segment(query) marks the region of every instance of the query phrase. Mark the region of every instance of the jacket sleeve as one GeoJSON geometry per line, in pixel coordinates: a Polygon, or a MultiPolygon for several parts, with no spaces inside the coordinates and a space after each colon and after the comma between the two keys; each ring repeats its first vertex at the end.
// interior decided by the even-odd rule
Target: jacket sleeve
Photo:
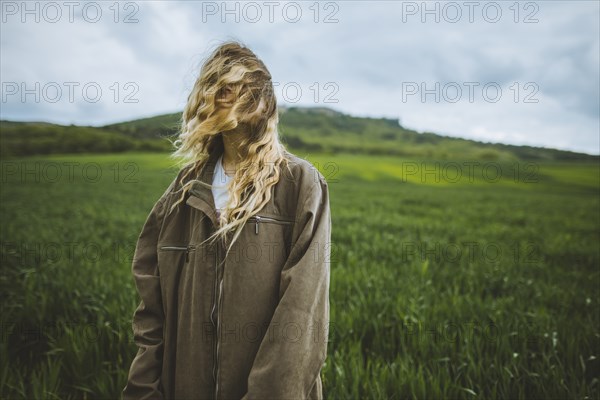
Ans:
{"type": "Polygon", "coordinates": [[[138,347],[138,351],[130,367],[127,384],[122,393],[122,400],[137,399],[163,399],[161,381],[163,350],[163,330],[164,316],[161,295],[160,279],[158,271],[157,252],[158,235],[160,230],[164,213],[164,200],[162,196],[150,212],[139,236],[136,247],[132,264],[132,271],[136,287],[141,300],[133,315],[133,327],[134,341],[138,347]]]}
{"type": "Polygon", "coordinates": [[[327,352],[329,316],[329,305],[331,225],[328,185],[320,173],[316,183],[312,181],[309,188],[301,188],[291,250],[281,273],[280,282],[279,302],[260,345],[248,378],[248,390],[242,399],[304,399],[308,397],[324,364],[327,352]]]}

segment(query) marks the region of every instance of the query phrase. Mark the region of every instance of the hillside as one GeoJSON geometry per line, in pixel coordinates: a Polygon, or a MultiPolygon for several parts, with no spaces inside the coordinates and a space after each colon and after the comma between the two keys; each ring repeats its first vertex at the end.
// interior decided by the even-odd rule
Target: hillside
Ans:
{"type": "MultiPolygon", "coordinates": [[[[483,142],[439,135],[431,132],[421,133],[401,127],[395,119],[371,118],[350,116],[325,107],[280,107],[280,131],[282,140],[292,150],[315,152],[392,155],[441,159],[508,160],[576,160],[599,161],[599,156],[554,149],[483,142]]],[[[177,135],[181,114],[173,113],[98,127],[66,126],[43,123],[32,123],[0,121],[1,156],[5,157],[57,153],[144,151],[168,151],[172,148],[166,137],[177,135]]]]}

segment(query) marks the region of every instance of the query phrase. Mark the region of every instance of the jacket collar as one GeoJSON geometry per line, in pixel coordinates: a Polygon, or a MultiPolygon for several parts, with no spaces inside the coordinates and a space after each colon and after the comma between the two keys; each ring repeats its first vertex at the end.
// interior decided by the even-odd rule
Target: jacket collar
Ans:
{"type": "MultiPolygon", "coordinates": [[[[209,217],[212,222],[214,227],[218,227],[218,218],[213,194],[211,188],[194,181],[189,191],[189,196],[186,201],[187,204],[205,213],[209,217]]],[[[210,185],[212,184],[216,163],[223,152],[223,149],[218,145],[215,150],[210,154],[208,159],[203,167],[197,180],[198,180],[210,185]]]]}

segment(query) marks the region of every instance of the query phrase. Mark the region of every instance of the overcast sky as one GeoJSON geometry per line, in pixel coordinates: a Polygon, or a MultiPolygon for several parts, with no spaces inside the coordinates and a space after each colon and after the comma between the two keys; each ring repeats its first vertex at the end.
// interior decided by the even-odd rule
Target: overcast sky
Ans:
{"type": "Polygon", "coordinates": [[[329,107],[352,115],[395,118],[406,128],[485,141],[542,146],[600,154],[600,1],[479,2],[420,2],[369,1],[301,2],[166,2],[158,1],[112,2],[41,2],[1,1],[1,118],[12,120],[40,120],[64,124],[100,125],[181,110],[205,56],[221,41],[231,39],[243,41],[263,60],[272,73],[279,104],[329,107]]]}

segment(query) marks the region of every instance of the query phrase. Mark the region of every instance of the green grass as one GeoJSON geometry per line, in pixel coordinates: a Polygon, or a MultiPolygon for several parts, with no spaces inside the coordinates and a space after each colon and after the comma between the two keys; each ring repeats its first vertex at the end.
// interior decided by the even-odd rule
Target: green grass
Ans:
{"type": "MultiPolygon", "coordinates": [[[[325,155],[296,153],[311,160],[329,180],[332,212],[331,320],[329,354],[323,374],[325,397],[333,399],[364,398],[460,398],[464,399],[515,398],[600,399],[600,253],[600,175],[598,163],[520,163],[517,175],[513,164],[492,164],[503,171],[499,180],[487,179],[477,168],[456,180],[447,161],[426,160],[359,155],[325,155]]],[[[1,220],[2,259],[0,276],[2,343],[0,398],[118,398],[136,349],[131,335],[131,318],[138,301],[129,266],[137,237],[149,210],[178,171],[163,153],[61,156],[7,160],[2,163],[1,220]],[[74,163],[72,178],[66,163],[74,163]],[[61,178],[53,178],[60,167],[61,178]]]]}

